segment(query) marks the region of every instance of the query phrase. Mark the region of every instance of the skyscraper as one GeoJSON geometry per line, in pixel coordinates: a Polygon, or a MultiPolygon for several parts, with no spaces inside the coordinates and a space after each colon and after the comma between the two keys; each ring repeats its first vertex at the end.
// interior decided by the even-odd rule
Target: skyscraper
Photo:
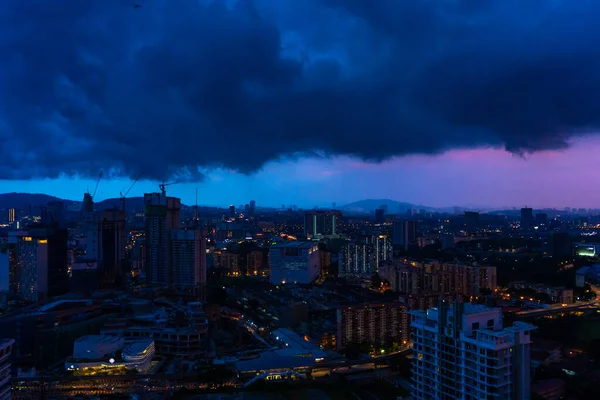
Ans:
{"type": "Polygon", "coordinates": [[[57,225],[61,228],[67,228],[67,220],[65,206],[64,202],[60,201],[52,201],[47,204],[47,221],[42,221],[43,223],[57,225]]]}
{"type": "Polygon", "coordinates": [[[166,197],[167,205],[167,229],[171,230],[172,229],[180,229],[181,209],[181,199],[174,197],[166,197]]]}
{"type": "Polygon", "coordinates": [[[8,257],[9,267],[9,284],[10,294],[13,298],[29,302],[36,302],[44,300],[48,297],[48,241],[45,239],[38,239],[28,235],[28,232],[21,231],[17,232],[9,232],[8,243],[8,248],[12,247],[13,251],[9,251],[4,257],[8,257]]]}
{"type": "Polygon", "coordinates": [[[251,200],[249,204],[249,213],[248,213],[250,218],[254,218],[256,215],[256,202],[255,200],[251,200]]]}
{"type": "Polygon", "coordinates": [[[38,242],[47,244],[47,296],[52,297],[64,295],[69,292],[68,253],[68,230],[59,226],[57,222],[51,225],[30,225],[27,229],[27,234],[38,242]]]}
{"type": "Polygon", "coordinates": [[[393,222],[393,228],[392,245],[399,246],[405,250],[406,250],[417,241],[417,225],[416,221],[402,220],[398,220],[393,222]]]}
{"type": "Polygon", "coordinates": [[[525,322],[515,322],[512,327],[503,328],[501,309],[493,309],[480,305],[457,303],[451,304],[441,300],[437,308],[410,312],[412,319],[413,349],[414,353],[412,395],[414,399],[517,399],[528,400],[530,396],[530,332],[536,328],[525,322]]]}
{"type": "Polygon", "coordinates": [[[101,228],[101,261],[99,266],[98,275],[99,281],[101,288],[114,289],[119,282],[122,274],[123,261],[125,257],[125,248],[127,243],[126,220],[126,215],[124,210],[114,209],[107,209],[102,213],[101,228]]]}
{"type": "Polygon", "coordinates": [[[376,222],[384,222],[385,218],[385,209],[381,208],[379,208],[375,210],[375,218],[376,222]]]}
{"type": "Polygon", "coordinates": [[[172,281],[172,285],[177,289],[196,294],[201,293],[206,283],[206,235],[204,231],[198,230],[172,230],[170,233],[170,265],[172,281]]]}
{"type": "Polygon", "coordinates": [[[16,209],[12,208],[8,210],[8,222],[10,225],[14,224],[15,220],[15,210],[16,209]]]}
{"type": "Polygon", "coordinates": [[[532,208],[523,208],[521,209],[521,213],[520,224],[521,230],[525,230],[528,231],[532,229],[534,224],[534,219],[533,212],[532,208]]]}
{"type": "Polygon", "coordinates": [[[83,218],[82,226],[85,233],[86,241],[86,250],[85,261],[101,261],[101,227],[99,214],[94,211],[87,211],[83,213],[83,218]]]}
{"type": "Polygon", "coordinates": [[[378,236],[366,235],[359,238],[356,243],[350,243],[342,247],[338,257],[339,267],[338,276],[370,276],[377,271],[381,263],[392,259],[393,253],[391,242],[387,236],[383,235],[378,236]]]}
{"type": "Polygon", "coordinates": [[[337,226],[341,218],[341,212],[338,210],[312,210],[305,213],[304,230],[305,235],[309,237],[337,235],[337,226]]]}
{"type": "Polygon", "coordinates": [[[146,249],[146,255],[145,259],[146,263],[146,277],[148,284],[157,285],[168,285],[170,280],[168,265],[168,242],[167,205],[167,200],[166,195],[159,193],[144,194],[145,213],[146,249]]]}

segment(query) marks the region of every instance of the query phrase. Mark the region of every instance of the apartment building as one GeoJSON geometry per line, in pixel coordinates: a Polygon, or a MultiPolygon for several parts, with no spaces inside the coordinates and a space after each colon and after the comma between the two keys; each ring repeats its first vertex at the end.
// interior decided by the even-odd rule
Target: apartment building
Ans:
{"type": "Polygon", "coordinates": [[[412,386],[412,395],[414,399],[461,399],[470,400],[493,399],[513,399],[528,400],[530,396],[530,350],[531,342],[530,333],[536,327],[523,322],[516,322],[510,327],[503,327],[501,310],[468,303],[451,303],[441,300],[436,308],[410,312],[414,354],[412,386]]]}
{"type": "Polygon", "coordinates": [[[350,344],[359,344],[366,343],[380,345],[390,345],[395,342],[399,345],[406,345],[410,336],[407,310],[406,306],[400,303],[385,303],[381,304],[373,304],[341,307],[337,309],[337,346],[338,352],[350,344]]]}

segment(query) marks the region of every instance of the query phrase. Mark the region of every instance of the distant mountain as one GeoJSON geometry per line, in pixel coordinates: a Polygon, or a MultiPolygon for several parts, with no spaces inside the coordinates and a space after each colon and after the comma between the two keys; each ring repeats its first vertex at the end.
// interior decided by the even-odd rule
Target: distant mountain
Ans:
{"type": "Polygon", "coordinates": [[[376,209],[387,205],[388,213],[393,214],[400,213],[404,213],[412,209],[418,210],[437,211],[437,209],[431,207],[419,205],[387,199],[368,199],[351,203],[339,208],[342,210],[351,212],[372,213],[376,209]]]}
{"type": "MultiPolygon", "coordinates": [[[[45,206],[48,202],[55,201],[62,201],[66,204],[76,206],[81,204],[81,201],[69,200],[43,194],[17,193],[5,193],[0,195],[0,209],[7,209],[12,208],[23,209],[30,206],[38,210],[40,206],[45,206]]],[[[95,209],[100,210],[116,208],[121,208],[122,204],[120,198],[111,198],[95,203],[95,209]]],[[[140,211],[144,209],[143,197],[130,197],[126,199],[126,206],[129,211],[138,210],[140,211]]],[[[210,211],[223,210],[223,207],[215,207],[199,206],[199,210],[210,211]]],[[[182,204],[183,209],[191,206],[182,204]]]]}
{"type": "Polygon", "coordinates": [[[0,195],[0,209],[19,208],[23,208],[29,205],[33,207],[38,207],[46,205],[48,202],[60,200],[62,199],[44,194],[22,193],[5,193],[0,195]]]}

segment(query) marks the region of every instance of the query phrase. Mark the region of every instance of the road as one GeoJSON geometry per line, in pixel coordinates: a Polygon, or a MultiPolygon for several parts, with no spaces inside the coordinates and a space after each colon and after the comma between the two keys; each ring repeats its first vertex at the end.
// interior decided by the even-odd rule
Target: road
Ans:
{"type": "Polygon", "coordinates": [[[592,301],[594,302],[579,302],[572,304],[564,306],[560,305],[547,308],[542,308],[533,310],[521,311],[514,314],[520,316],[530,316],[550,314],[555,313],[559,313],[567,311],[574,311],[578,309],[586,308],[592,306],[599,305],[600,302],[592,301]]]}

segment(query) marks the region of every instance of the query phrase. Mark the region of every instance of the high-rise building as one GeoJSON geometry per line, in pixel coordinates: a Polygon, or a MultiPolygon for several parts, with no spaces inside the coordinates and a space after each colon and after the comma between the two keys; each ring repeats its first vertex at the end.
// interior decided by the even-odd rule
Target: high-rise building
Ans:
{"type": "Polygon", "coordinates": [[[318,244],[314,242],[310,242],[294,241],[275,245],[270,248],[269,254],[270,276],[270,283],[277,285],[286,283],[292,283],[309,284],[319,277],[320,271],[320,262],[318,244]]]}
{"type": "Polygon", "coordinates": [[[532,229],[534,224],[534,219],[533,212],[532,208],[522,208],[521,211],[520,224],[521,230],[525,230],[527,231],[532,229]]]}
{"type": "Polygon", "coordinates": [[[47,221],[42,220],[43,223],[57,225],[61,228],[67,228],[67,223],[66,210],[64,202],[60,201],[52,201],[47,204],[47,221]]]}
{"type": "Polygon", "coordinates": [[[146,241],[145,237],[136,237],[131,251],[131,267],[132,271],[140,272],[145,271],[146,241]]]}
{"type": "Polygon", "coordinates": [[[391,242],[387,236],[383,235],[376,236],[372,235],[366,235],[359,238],[356,243],[350,243],[342,247],[338,256],[338,276],[369,276],[377,272],[381,263],[392,259],[393,253],[393,248],[391,242]]]}
{"type": "Polygon", "coordinates": [[[304,228],[304,232],[306,236],[311,238],[313,237],[335,235],[337,234],[337,227],[342,215],[340,210],[312,210],[305,213],[304,228]]]}
{"type": "Polygon", "coordinates": [[[10,225],[14,224],[15,220],[15,210],[16,209],[12,208],[8,210],[8,222],[10,225]]]}
{"type": "Polygon", "coordinates": [[[11,271],[11,267],[15,265],[16,263],[14,259],[16,255],[15,253],[14,246],[9,246],[7,237],[0,237],[0,306],[6,305],[5,303],[8,299],[8,295],[10,291],[10,286],[14,279],[14,271],[11,271]]]}
{"type": "Polygon", "coordinates": [[[125,248],[127,243],[126,220],[126,214],[124,210],[114,209],[108,209],[103,212],[100,224],[101,230],[101,262],[99,263],[98,276],[100,287],[107,289],[114,289],[119,284],[122,273],[123,261],[125,258],[125,248]]]}
{"type": "Polygon", "coordinates": [[[12,348],[15,342],[13,339],[0,339],[0,400],[10,400],[11,396],[11,356],[12,348]]]}
{"type": "Polygon", "coordinates": [[[422,294],[434,294],[441,295],[445,294],[462,295],[470,297],[480,296],[483,290],[493,292],[497,286],[497,278],[496,267],[484,266],[471,264],[443,263],[436,261],[423,263],[410,260],[397,259],[390,262],[386,262],[381,265],[378,271],[382,279],[388,280],[393,291],[411,295],[422,294]]]}
{"type": "Polygon", "coordinates": [[[45,300],[48,296],[49,258],[48,252],[49,248],[47,239],[40,239],[29,236],[29,233],[25,231],[9,232],[8,241],[9,250],[3,257],[8,257],[9,269],[9,285],[11,297],[28,302],[36,302],[45,300]]]}
{"type": "Polygon", "coordinates": [[[528,400],[530,396],[530,346],[531,342],[530,333],[535,327],[525,322],[516,322],[510,327],[503,327],[502,314],[500,310],[469,303],[456,303],[452,305],[448,302],[441,300],[436,308],[410,312],[412,333],[413,359],[412,398],[417,399],[519,399],[528,400]]]}
{"type": "Polygon", "coordinates": [[[416,221],[404,220],[398,220],[394,221],[393,228],[392,244],[395,246],[399,246],[406,250],[412,245],[417,242],[417,225],[416,221]]]}
{"type": "Polygon", "coordinates": [[[248,213],[250,218],[254,218],[256,215],[256,202],[255,200],[251,200],[249,204],[249,213],[248,213]]]}
{"type": "Polygon", "coordinates": [[[479,212],[469,211],[465,211],[464,214],[464,228],[468,231],[474,231],[480,228],[482,223],[481,218],[481,216],[479,212]]]}
{"type": "Polygon", "coordinates": [[[94,202],[91,194],[86,192],[84,195],[83,201],[82,203],[81,214],[84,215],[87,213],[93,212],[94,210],[94,202]]]}
{"type": "Polygon", "coordinates": [[[82,226],[85,233],[86,240],[85,244],[86,248],[85,261],[101,261],[101,241],[102,237],[101,230],[100,217],[97,212],[92,211],[83,213],[83,219],[82,226]]]}
{"type": "Polygon", "coordinates": [[[170,281],[168,259],[169,251],[168,242],[169,236],[167,218],[167,198],[164,194],[158,193],[144,194],[145,213],[146,251],[145,263],[147,283],[153,285],[168,285],[170,281]]]}
{"type": "Polygon", "coordinates": [[[375,210],[375,220],[378,222],[383,222],[385,219],[385,211],[383,208],[379,208],[375,210]]]}
{"type": "Polygon", "coordinates": [[[167,197],[167,229],[171,230],[174,229],[180,229],[181,209],[181,199],[174,197],[167,197]]]}
{"type": "Polygon", "coordinates": [[[546,213],[536,213],[535,216],[535,225],[539,227],[537,228],[542,228],[546,226],[548,221],[548,218],[546,213]]]}
{"type": "Polygon", "coordinates": [[[236,214],[236,209],[235,205],[230,205],[229,208],[229,218],[235,218],[236,214]]]}
{"type": "Polygon", "coordinates": [[[172,286],[185,292],[200,293],[206,282],[206,245],[205,232],[200,230],[170,230],[170,261],[172,286]]]}
{"type": "Polygon", "coordinates": [[[47,279],[48,297],[54,297],[63,295],[69,292],[69,273],[68,268],[69,260],[68,237],[68,230],[61,227],[56,221],[53,225],[30,225],[27,229],[27,234],[42,243],[47,243],[47,266],[48,270],[47,279]]]}
{"type": "Polygon", "coordinates": [[[337,309],[337,339],[336,341],[338,352],[350,344],[358,344],[367,343],[375,345],[391,346],[395,343],[399,345],[407,345],[410,336],[407,311],[406,306],[400,303],[386,303],[384,304],[375,304],[341,307],[337,309]]]}

